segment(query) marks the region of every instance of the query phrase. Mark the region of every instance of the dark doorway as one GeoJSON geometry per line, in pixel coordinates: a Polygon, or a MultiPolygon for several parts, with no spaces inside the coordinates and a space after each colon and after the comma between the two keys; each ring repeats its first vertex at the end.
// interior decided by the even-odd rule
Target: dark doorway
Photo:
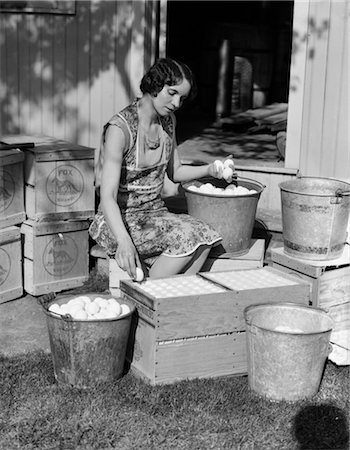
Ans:
{"type": "Polygon", "coordinates": [[[230,70],[228,85],[225,89],[226,115],[278,102],[288,103],[289,75],[292,41],[293,1],[178,1],[170,0],[167,4],[167,55],[187,63],[194,72],[198,86],[198,95],[194,102],[178,113],[179,143],[195,133],[202,127],[212,123],[217,119],[218,109],[218,99],[219,73],[224,42],[229,44],[228,54],[230,70]]]}

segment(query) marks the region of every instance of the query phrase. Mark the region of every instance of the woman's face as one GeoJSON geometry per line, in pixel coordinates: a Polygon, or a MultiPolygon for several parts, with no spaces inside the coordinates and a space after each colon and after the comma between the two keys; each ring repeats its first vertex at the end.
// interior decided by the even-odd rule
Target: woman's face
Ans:
{"type": "Polygon", "coordinates": [[[183,102],[189,94],[191,89],[191,86],[187,79],[183,79],[182,82],[176,85],[168,86],[170,85],[164,85],[163,89],[158,93],[156,97],[153,97],[153,104],[155,109],[159,115],[164,116],[168,115],[171,112],[173,112],[180,108],[183,102]]]}

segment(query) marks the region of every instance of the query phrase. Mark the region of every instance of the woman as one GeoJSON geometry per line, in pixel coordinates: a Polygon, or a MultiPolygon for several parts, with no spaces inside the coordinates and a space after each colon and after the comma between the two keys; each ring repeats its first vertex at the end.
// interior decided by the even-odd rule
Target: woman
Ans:
{"type": "Polygon", "coordinates": [[[112,118],[104,127],[99,165],[101,171],[100,204],[96,215],[90,227],[90,233],[93,239],[104,248],[109,256],[114,256],[119,266],[128,273],[131,278],[136,279],[136,268],[142,268],[141,260],[148,268],[148,276],[152,278],[164,277],[182,273],[194,274],[200,270],[213,246],[221,241],[220,235],[208,225],[186,214],[173,214],[168,211],[161,197],[161,192],[165,174],[175,183],[188,181],[206,176],[222,178],[222,168],[214,164],[199,166],[186,166],[181,164],[176,146],[174,113],[195,91],[195,83],[190,69],[185,65],[169,58],[164,58],[157,61],[143,77],[140,87],[143,95],[112,118]]]}

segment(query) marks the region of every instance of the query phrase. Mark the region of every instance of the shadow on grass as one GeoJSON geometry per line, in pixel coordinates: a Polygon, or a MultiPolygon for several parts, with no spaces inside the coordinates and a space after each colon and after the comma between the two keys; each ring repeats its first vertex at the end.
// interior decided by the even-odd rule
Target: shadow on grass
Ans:
{"type": "Polygon", "coordinates": [[[296,416],[294,422],[294,433],[299,445],[299,449],[304,450],[322,450],[326,449],[341,450],[345,450],[349,449],[349,432],[345,415],[341,409],[335,406],[328,404],[320,404],[318,405],[309,405],[300,410],[296,416]]]}

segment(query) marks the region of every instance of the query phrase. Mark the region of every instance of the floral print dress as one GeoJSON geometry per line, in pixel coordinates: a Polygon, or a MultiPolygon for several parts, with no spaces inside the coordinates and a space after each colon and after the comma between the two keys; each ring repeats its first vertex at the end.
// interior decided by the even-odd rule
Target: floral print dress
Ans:
{"type": "MultiPolygon", "coordinates": [[[[143,164],[143,154],[145,146],[143,135],[138,125],[137,100],[112,118],[104,127],[100,158],[100,169],[103,163],[103,142],[106,129],[111,125],[119,126],[124,132],[129,143],[124,153],[117,201],[126,227],[141,258],[150,266],[160,254],[172,257],[180,257],[193,254],[199,246],[218,244],[222,237],[207,224],[187,214],[175,214],[168,211],[161,197],[161,193],[166,170],[175,142],[175,120],[173,116],[160,117],[161,133],[160,144],[155,162],[150,166],[143,164]]],[[[106,221],[100,207],[89,229],[90,235],[99,245],[103,247],[109,256],[114,256],[117,248],[117,242],[106,221]]]]}

